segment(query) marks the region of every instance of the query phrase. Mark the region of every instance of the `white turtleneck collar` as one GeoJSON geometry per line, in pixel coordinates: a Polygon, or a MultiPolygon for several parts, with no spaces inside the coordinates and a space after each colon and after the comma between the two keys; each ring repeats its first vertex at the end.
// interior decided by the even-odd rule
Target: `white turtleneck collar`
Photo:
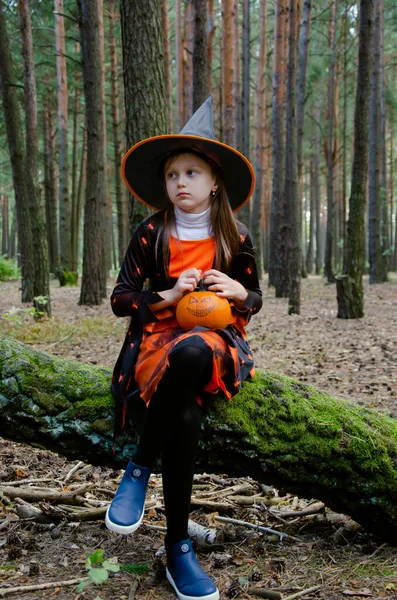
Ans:
{"type": "Polygon", "coordinates": [[[212,236],[212,230],[210,222],[210,207],[201,213],[187,213],[178,207],[174,206],[175,219],[176,225],[176,231],[172,230],[172,234],[182,240],[200,240],[208,238],[212,236]]]}

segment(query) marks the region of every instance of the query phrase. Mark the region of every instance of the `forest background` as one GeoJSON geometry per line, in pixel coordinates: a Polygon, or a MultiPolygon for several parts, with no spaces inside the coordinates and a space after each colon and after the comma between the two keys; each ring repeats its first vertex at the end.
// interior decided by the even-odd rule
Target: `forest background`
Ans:
{"type": "Polygon", "coordinates": [[[80,304],[99,304],[106,295],[106,277],[120,266],[130,236],[147,210],[126,192],[120,178],[120,162],[126,149],[147,136],[179,131],[203,100],[213,94],[217,139],[236,147],[251,159],[258,176],[253,200],[236,215],[249,226],[255,238],[262,272],[267,272],[277,297],[288,297],[289,312],[300,313],[300,276],[315,272],[338,284],[338,317],[359,317],[364,315],[362,273],[369,273],[371,283],[387,282],[388,272],[397,269],[396,202],[394,194],[396,79],[395,40],[397,24],[397,7],[391,2],[379,0],[317,2],[233,0],[202,0],[97,2],[2,0],[0,7],[0,56],[3,109],[0,113],[0,146],[1,254],[16,261],[22,270],[22,300],[35,302],[37,309],[51,314],[48,273],[58,277],[62,285],[82,274],[80,304]]]}
{"type": "MultiPolygon", "coordinates": [[[[395,417],[397,338],[396,283],[397,255],[395,177],[396,44],[397,8],[391,0],[332,1],[186,0],[75,0],[0,0],[0,79],[2,98],[0,113],[0,332],[24,342],[54,355],[112,368],[122,342],[126,323],[114,317],[104,297],[108,297],[131,235],[147,210],[124,190],[119,167],[124,151],[144,137],[178,131],[207,96],[212,93],[217,138],[238,148],[252,160],[258,180],[252,201],[236,216],[247,224],[255,237],[263,279],[264,309],[249,325],[248,335],[258,368],[277,371],[395,417]]],[[[299,593],[307,586],[313,591],[305,595],[334,600],[350,596],[396,599],[397,586],[395,549],[361,530],[347,534],[322,516],[320,520],[295,521],[294,530],[304,541],[288,546],[245,534],[228,546],[234,560],[225,564],[211,557],[206,565],[217,573],[218,586],[229,597],[248,597],[244,585],[275,587],[283,593],[299,593]]],[[[148,561],[147,548],[158,549],[160,535],[146,531],[121,545],[119,539],[104,534],[102,521],[61,529],[61,541],[30,523],[6,521],[12,527],[0,552],[7,586],[31,581],[53,580],[55,563],[59,579],[84,574],[84,552],[103,546],[108,557],[120,554],[120,560],[148,561]]],[[[5,482],[30,476],[59,478],[59,473],[69,473],[71,467],[63,456],[1,439],[0,479],[5,482]]],[[[87,475],[76,475],[76,481],[101,481],[112,490],[119,474],[104,467],[85,465],[87,475]]],[[[100,596],[113,599],[116,588],[125,593],[128,579],[111,579],[100,596]]],[[[154,559],[151,576],[140,591],[140,598],[153,598],[158,568],[154,559]]],[[[313,501],[289,496],[286,504],[303,509],[313,501]]],[[[239,517],[265,520],[265,514],[242,509],[239,517]]],[[[172,598],[162,575],[161,598],[172,598]]],[[[161,525],[161,507],[148,518],[161,525]]],[[[69,591],[59,592],[58,598],[70,599],[69,591]]],[[[278,516],[271,527],[281,527],[278,516]]]]}

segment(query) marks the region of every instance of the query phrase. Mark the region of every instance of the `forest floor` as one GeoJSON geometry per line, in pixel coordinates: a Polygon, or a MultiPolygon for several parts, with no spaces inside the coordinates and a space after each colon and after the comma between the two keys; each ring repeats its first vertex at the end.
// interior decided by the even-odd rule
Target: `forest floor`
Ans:
{"type": "MultiPolygon", "coordinates": [[[[213,513],[200,509],[191,513],[194,520],[223,531],[223,539],[218,545],[199,551],[200,563],[217,582],[222,598],[254,599],[258,597],[277,598],[276,592],[285,600],[299,597],[304,600],[381,599],[397,600],[397,559],[396,548],[362,529],[354,532],[341,528],[340,520],[327,518],[332,513],[327,508],[322,515],[298,516],[292,520],[279,518],[283,510],[302,509],[327,498],[302,499],[289,496],[278,506],[279,514],[234,506],[232,517],[248,522],[260,523],[295,536],[295,540],[266,535],[241,526],[226,526],[216,521],[213,513]]],[[[287,316],[287,299],[274,299],[274,292],[263,282],[264,305],[260,314],[254,317],[247,331],[258,368],[284,373],[327,392],[382,411],[397,417],[397,277],[394,273],[387,284],[369,286],[365,279],[365,317],[359,320],[344,321],[336,318],[336,289],[319,277],[312,276],[302,282],[302,315],[287,316]]],[[[161,482],[154,477],[151,484],[152,498],[159,497],[159,503],[147,512],[144,525],[134,535],[125,537],[107,532],[102,521],[60,523],[51,530],[30,520],[15,520],[14,503],[0,502],[0,598],[9,593],[14,586],[23,588],[8,597],[24,600],[55,598],[62,600],[125,600],[174,599],[175,595],[165,579],[163,555],[155,556],[162,545],[163,534],[149,525],[165,525],[161,502],[161,482]],[[143,564],[147,568],[139,577],[125,570],[115,573],[101,586],[90,585],[80,594],[73,585],[28,591],[26,586],[66,581],[86,576],[85,555],[99,548],[103,549],[105,557],[126,564],[143,564]]],[[[79,287],[60,288],[55,280],[51,286],[53,319],[36,322],[29,307],[20,303],[20,290],[17,282],[0,282],[0,331],[50,353],[112,368],[122,343],[127,320],[114,318],[107,301],[98,307],[78,306],[79,287]]],[[[51,452],[0,439],[0,485],[15,480],[21,484],[26,479],[48,479],[47,485],[58,489],[76,462],[51,452]]],[[[68,487],[90,481],[114,491],[119,473],[107,468],[85,465],[69,478],[68,487]]],[[[210,475],[195,482],[196,488],[206,488],[214,493],[231,483],[257,484],[245,479],[230,479],[224,474],[223,483],[210,475]]],[[[115,281],[109,280],[109,294],[115,281]]],[[[277,498],[277,490],[270,493],[277,498]]]]}

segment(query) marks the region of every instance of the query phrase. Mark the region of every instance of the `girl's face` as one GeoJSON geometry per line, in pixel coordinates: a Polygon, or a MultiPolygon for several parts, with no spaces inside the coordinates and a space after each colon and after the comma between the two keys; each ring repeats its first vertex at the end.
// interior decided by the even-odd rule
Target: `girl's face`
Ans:
{"type": "Polygon", "coordinates": [[[174,205],[188,213],[202,213],[209,207],[211,200],[211,192],[215,192],[218,187],[215,176],[210,166],[205,160],[194,154],[188,153],[183,153],[172,158],[166,163],[165,170],[165,175],[166,189],[170,200],[174,205]]]}

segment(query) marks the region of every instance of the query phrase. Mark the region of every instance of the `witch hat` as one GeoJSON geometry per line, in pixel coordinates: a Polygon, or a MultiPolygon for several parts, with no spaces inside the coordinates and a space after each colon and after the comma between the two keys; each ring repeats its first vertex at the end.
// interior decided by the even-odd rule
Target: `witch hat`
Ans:
{"type": "Polygon", "coordinates": [[[232,147],[216,140],[214,132],[212,100],[210,95],[205,102],[200,106],[183,128],[179,134],[160,135],[144,139],[131,147],[124,157],[121,168],[122,176],[128,188],[138,199],[151,208],[157,210],[164,208],[168,205],[164,183],[164,164],[168,157],[180,152],[195,152],[208,159],[209,163],[215,166],[223,180],[232,211],[238,211],[249,199],[253,191],[255,183],[255,177],[253,167],[246,157],[232,147]]]}

